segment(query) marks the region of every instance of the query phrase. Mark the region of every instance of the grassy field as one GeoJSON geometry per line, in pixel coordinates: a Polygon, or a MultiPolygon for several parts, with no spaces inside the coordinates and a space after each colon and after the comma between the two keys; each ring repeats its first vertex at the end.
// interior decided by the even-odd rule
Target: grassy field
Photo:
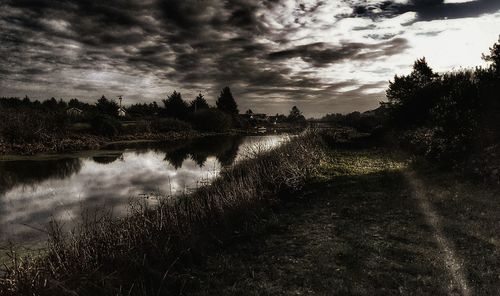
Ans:
{"type": "Polygon", "coordinates": [[[266,232],[210,258],[203,266],[191,269],[184,276],[183,295],[480,295],[497,295],[500,290],[500,234],[498,220],[499,213],[498,192],[458,180],[453,176],[431,170],[408,173],[413,171],[401,158],[376,150],[348,151],[330,151],[330,160],[322,164],[322,176],[277,212],[273,223],[266,232]],[[418,180],[420,188],[414,188],[415,178],[426,177],[418,180]]]}

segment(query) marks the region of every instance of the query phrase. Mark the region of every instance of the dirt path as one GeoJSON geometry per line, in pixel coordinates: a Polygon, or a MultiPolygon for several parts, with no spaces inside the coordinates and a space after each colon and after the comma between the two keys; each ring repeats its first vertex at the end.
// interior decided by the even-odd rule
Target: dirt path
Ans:
{"type": "MultiPolygon", "coordinates": [[[[185,276],[184,295],[465,295],[498,295],[499,248],[492,249],[481,241],[476,243],[473,255],[462,241],[449,235],[449,216],[441,217],[431,201],[424,183],[413,174],[397,169],[401,165],[394,163],[382,154],[370,152],[343,152],[335,155],[336,159],[325,171],[325,178],[302,192],[297,200],[289,203],[277,213],[275,227],[251,241],[229,247],[226,251],[210,259],[205,266],[189,271],[185,276]],[[481,284],[480,293],[474,294],[468,277],[474,278],[476,287],[481,284]],[[491,269],[481,275],[471,275],[472,271],[491,269]],[[464,263],[461,258],[470,259],[464,263]]],[[[448,206],[460,207],[462,201],[448,202],[448,206]]],[[[461,220],[455,217],[453,221],[461,220]]]]}
{"type": "Polygon", "coordinates": [[[446,267],[449,274],[453,280],[447,285],[451,295],[461,295],[466,296],[473,295],[467,279],[463,270],[463,261],[457,255],[451,243],[443,233],[441,219],[429,201],[429,200],[425,193],[425,185],[413,171],[405,171],[405,176],[409,184],[414,197],[418,202],[421,211],[424,215],[428,224],[432,227],[434,236],[439,246],[442,255],[441,259],[446,267]]]}

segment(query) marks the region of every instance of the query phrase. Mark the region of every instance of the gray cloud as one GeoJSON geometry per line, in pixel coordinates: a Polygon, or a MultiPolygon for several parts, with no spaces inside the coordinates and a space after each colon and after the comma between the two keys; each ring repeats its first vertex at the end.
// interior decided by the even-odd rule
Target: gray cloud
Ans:
{"type": "Polygon", "coordinates": [[[403,52],[404,50],[408,48],[408,40],[401,38],[392,39],[392,40],[374,44],[352,43],[341,43],[339,46],[326,44],[321,42],[299,46],[291,49],[270,53],[268,58],[277,60],[298,57],[318,67],[325,66],[329,64],[345,60],[363,60],[374,59],[379,57],[392,55],[403,52]]]}
{"type": "Polygon", "coordinates": [[[423,21],[476,17],[486,13],[490,13],[500,9],[500,2],[496,0],[474,0],[469,2],[455,3],[447,3],[443,0],[411,0],[406,4],[401,4],[390,0],[388,1],[381,1],[377,4],[367,5],[354,5],[352,16],[376,18],[385,18],[403,14],[409,12],[416,12],[418,17],[416,21],[423,21]]]}
{"type": "Polygon", "coordinates": [[[339,100],[347,102],[352,98],[351,109],[364,109],[375,106],[379,100],[361,88],[362,81],[339,77],[334,82],[325,80],[319,74],[324,69],[333,65],[348,62],[367,62],[403,53],[410,47],[408,40],[395,33],[370,32],[377,26],[363,24],[353,30],[367,31],[370,39],[366,42],[344,40],[307,42],[298,46],[293,35],[312,26],[331,26],[336,19],[348,18],[371,19],[391,18],[409,11],[417,11],[419,20],[475,16],[500,9],[500,2],[487,0],[458,4],[445,4],[441,1],[415,1],[404,5],[386,1],[370,6],[352,4],[352,15],[340,15],[333,11],[328,19],[315,17],[329,2],[317,1],[309,5],[296,1],[291,15],[279,15],[282,10],[293,1],[277,0],[144,0],[113,0],[107,1],[85,0],[10,0],[0,3],[0,95],[33,96],[43,98],[55,96],[94,98],[112,91],[128,95],[129,100],[158,100],[175,88],[185,90],[187,98],[202,90],[213,100],[222,86],[231,86],[243,108],[250,108],[285,112],[291,102],[299,102],[312,114],[325,111],[324,106],[335,107],[339,100]],[[293,61],[298,58],[305,63],[298,69],[293,61]],[[275,19],[271,19],[263,12],[272,12],[275,19]],[[355,91],[338,91],[349,86],[355,91]],[[309,23],[303,20],[303,16],[311,16],[309,23]],[[279,26],[272,21],[281,21],[279,26]],[[280,18],[293,20],[284,22],[280,18]]]}

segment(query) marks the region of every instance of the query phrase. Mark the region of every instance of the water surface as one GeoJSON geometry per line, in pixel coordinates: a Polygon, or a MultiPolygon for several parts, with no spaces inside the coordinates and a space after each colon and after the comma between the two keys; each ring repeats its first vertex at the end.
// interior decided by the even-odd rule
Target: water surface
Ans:
{"type": "Polygon", "coordinates": [[[266,149],[273,147],[285,140],[285,136],[272,135],[243,137],[237,136],[212,137],[187,142],[171,143],[150,143],[116,144],[99,151],[84,151],[73,154],[12,158],[0,158],[0,244],[10,241],[27,243],[40,240],[46,236],[42,231],[53,217],[68,224],[80,217],[83,210],[112,209],[114,215],[123,215],[127,210],[131,198],[146,198],[151,199],[159,195],[176,195],[207,183],[217,175],[222,167],[230,165],[245,157],[254,146],[266,149]]]}

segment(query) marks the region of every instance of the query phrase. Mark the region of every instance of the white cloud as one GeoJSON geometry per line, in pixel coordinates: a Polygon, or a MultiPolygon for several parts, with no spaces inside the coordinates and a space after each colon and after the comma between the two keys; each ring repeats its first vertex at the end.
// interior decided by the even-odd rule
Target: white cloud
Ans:
{"type": "MultiPolygon", "coordinates": [[[[357,85],[349,86],[338,89],[339,95],[346,94],[364,84],[383,83],[389,81],[396,73],[401,74],[408,73],[416,59],[425,56],[431,67],[438,71],[447,71],[461,67],[471,67],[482,65],[481,55],[486,52],[491,45],[498,40],[500,24],[500,13],[488,14],[472,18],[446,19],[430,21],[417,21],[418,16],[416,12],[408,12],[392,18],[371,19],[367,18],[345,18],[335,21],[333,15],[352,12],[352,4],[341,1],[328,1],[311,14],[304,13],[299,15],[300,22],[304,25],[299,29],[291,31],[287,37],[290,41],[286,44],[280,44],[280,49],[285,49],[317,42],[324,42],[335,46],[343,42],[357,42],[367,44],[373,44],[379,42],[378,38],[403,38],[408,40],[410,46],[406,51],[368,61],[347,60],[337,62],[329,66],[316,69],[309,77],[319,78],[325,83],[337,83],[341,81],[357,81],[357,85]]],[[[288,60],[288,66],[294,74],[313,70],[310,65],[298,58],[288,60]]],[[[290,15],[286,13],[277,18],[285,27],[294,21],[292,17],[284,18],[283,15],[290,15]]],[[[370,94],[383,92],[383,88],[378,87],[363,91],[370,94]]],[[[287,1],[286,7],[290,11],[297,8],[292,3],[299,4],[295,1],[287,1]]],[[[380,4],[381,1],[358,1],[358,4],[380,4]]],[[[373,98],[371,103],[367,104],[374,108],[381,98],[373,98]]],[[[305,1],[306,8],[314,5],[317,1],[305,1]]],[[[453,0],[446,3],[458,3],[467,1],[453,0]]],[[[397,1],[403,4],[409,1],[397,1]]]]}
{"type": "Polygon", "coordinates": [[[476,0],[444,0],[445,5],[446,4],[453,3],[462,3],[471,2],[478,1],[476,0]]]}

